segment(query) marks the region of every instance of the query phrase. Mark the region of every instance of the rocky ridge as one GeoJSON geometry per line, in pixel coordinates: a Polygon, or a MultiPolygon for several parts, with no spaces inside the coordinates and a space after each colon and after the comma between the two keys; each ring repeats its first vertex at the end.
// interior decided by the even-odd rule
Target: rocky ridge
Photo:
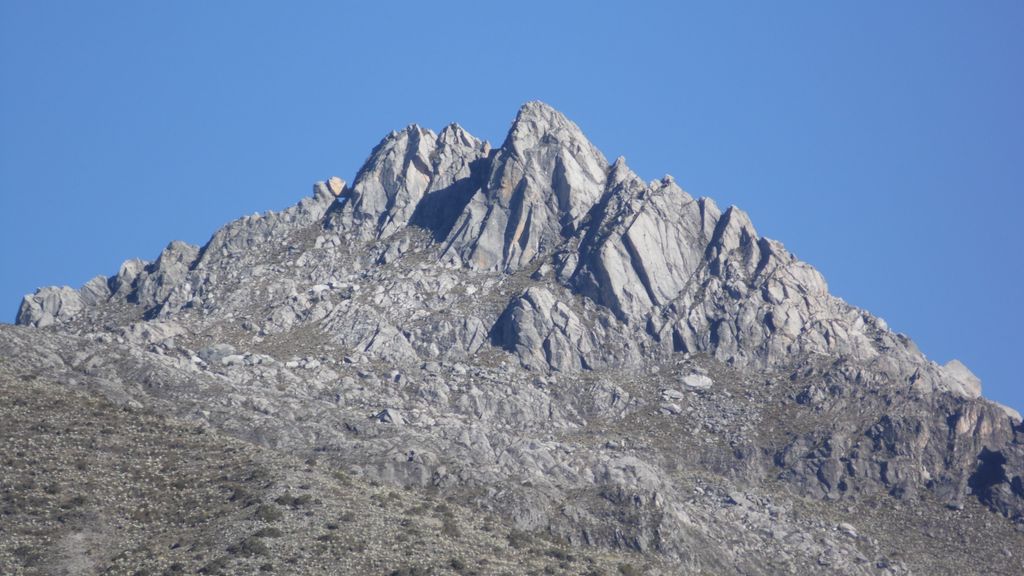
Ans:
{"type": "MultiPolygon", "coordinates": [[[[24,299],[15,327],[0,327],[0,346],[12,369],[215,429],[274,450],[314,454],[360,478],[442,492],[506,519],[518,528],[556,536],[574,545],[638,551],[691,570],[752,574],[814,571],[855,574],[956,572],[963,544],[928,551],[938,562],[920,556],[896,558],[911,537],[888,531],[882,510],[895,506],[925,511],[907,525],[934,523],[938,542],[958,516],[989,508],[992,536],[1019,547],[1024,513],[1024,433],[1019,414],[980,397],[980,381],[960,362],[939,366],[881,320],[830,295],[822,275],[773,240],[759,236],[745,212],[686,194],[670,177],[645,183],[619,158],[610,164],[574,124],[547,105],[531,101],[521,108],[503,144],[495,149],[452,124],[438,134],[414,125],[384,137],[350,186],[336,177],[315,185],[313,195],[286,211],[242,218],[220,229],[203,248],[173,241],[153,262],[127,261],[114,277],[93,279],[79,290],[46,287],[24,299]]],[[[1011,574],[1022,566],[1011,553],[992,565],[1011,574]]]]}

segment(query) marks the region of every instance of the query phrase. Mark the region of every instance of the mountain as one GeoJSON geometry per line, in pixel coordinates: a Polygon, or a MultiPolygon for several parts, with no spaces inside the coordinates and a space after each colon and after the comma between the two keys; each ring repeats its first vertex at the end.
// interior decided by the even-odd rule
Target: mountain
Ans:
{"type": "Polygon", "coordinates": [[[290,209],[241,218],[218,230],[204,247],[172,241],[154,261],[129,260],[112,276],[98,276],[79,289],[50,286],[24,298],[14,326],[0,326],[0,376],[5,391],[3,461],[2,572],[100,573],[251,572],[260,569],[305,573],[842,574],[1019,574],[1024,566],[1024,426],[1014,410],[982,398],[979,380],[960,361],[938,366],[882,320],[831,295],[821,274],[773,240],[758,235],[747,213],[687,194],[669,177],[645,183],[619,158],[610,163],[570,120],[540,101],[521,107],[504,142],[496,149],[453,123],[438,134],[414,125],[384,137],[351,183],[330,177],[290,209]],[[358,523],[336,521],[357,502],[358,523]],[[169,503],[157,497],[175,489],[182,497],[169,503]],[[124,504],[151,512],[138,519],[124,504]],[[100,430],[79,430],[95,419],[100,430]]]}

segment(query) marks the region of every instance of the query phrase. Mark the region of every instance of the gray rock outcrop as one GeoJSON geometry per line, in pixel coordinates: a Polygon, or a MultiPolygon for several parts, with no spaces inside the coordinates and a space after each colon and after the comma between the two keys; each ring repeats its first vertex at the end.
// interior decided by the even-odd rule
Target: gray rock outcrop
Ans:
{"type": "Polygon", "coordinates": [[[34,294],[25,296],[19,309],[16,319],[16,323],[40,328],[71,320],[85,307],[78,291],[66,286],[61,287],[46,287],[38,289],[34,294]]]}
{"type": "Polygon", "coordinates": [[[641,323],[652,310],[666,306],[680,296],[704,260],[703,256],[719,217],[718,208],[708,200],[695,201],[669,178],[648,187],[619,158],[612,167],[607,194],[592,216],[590,225],[582,239],[578,256],[566,259],[559,274],[583,294],[608,307],[622,320],[628,323],[641,323]]]}
{"type": "Polygon", "coordinates": [[[567,305],[559,301],[546,289],[532,286],[520,297],[513,301],[494,327],[496,343],[514,352],[520,359],[524,366],[531,369],[578,370],[589,367],[593,361],[591,357],[596,351],[596,340],[574,311],[567,305]]]}
{"type": "Polygon", "coordinates": [[[489,154],[489,145],[477,139],[456,124],[447,126],[438,136],[429,130],[413,125],[389,135],[377,146],[356,178],[348,201],[342,208],[338,218],[338,226],[356,231],[364,238],[384,239],[402,230],[411,223],[439,232],[450,227],[463,196],[472,192],[473,164],[489,154]]]}
{"type": "Polygon", "coordinates": [[[981,394],[981,380],[976,376],[962,363],[958,360],[954,359],[946,363],[942,368],[942,372],[950,386],[951,389],[964,396],[972,398],[978,398],[981,394]]]}

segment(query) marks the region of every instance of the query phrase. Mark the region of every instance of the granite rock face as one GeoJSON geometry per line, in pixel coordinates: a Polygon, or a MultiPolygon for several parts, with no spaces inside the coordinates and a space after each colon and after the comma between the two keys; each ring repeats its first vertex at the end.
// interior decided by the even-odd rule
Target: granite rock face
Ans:
{"type": "Polygon", "coordinates": [[[563,261],[559,275],[566,278],[575,289],[612,310],[619,319],[631,324],[642,323],[653,310],[663,308],[678,298],[704,262],[704,255],[720,215],[718,208],[709,200],[695,201],[670,179],[646,185],[619,158],[611,169],[608,190],[595,210],[588,228],[582,236],[578,256],[573,255],[563,261]]]}
{"type": "Polygon", "coordinates": [[[347,203],[342,207],[338,226],[348,229],[356,229],[363,238],[385,239],[402,230],[413,221],[439,232],[450,227],[460,205],[464,203],[464,197],[474,190],[466,190],[472,180],[474,164],[488,155],[490,148],[457,125],[451,124],[439,135],[415,125],[389,135],[375,148],[370,158],[357,176],[347,203]]]}
{"type": "MultiPolygon", "coordinates": [[[[23,300],[16,327],[0,327],[3,369],[97,393],[114,402],[201,424],[270,449],[310,455],[364,479],[440,493],[515,525],[578,546],[632,551],[652,560],[646,571],[761,574],[822,572],[842,574],[963,573],[976,557],[956,523],[967,516],[991,540],[1019,549],[1024,519],[1024,428],[1017,412],[982,398],[979,380],[959,362],[938,366],[880,319],[831,295],[822,275],[775,240],[759,236],[746,212],[689,195],[670,177],[645,183],[620,158],[610,165],[574,124],[544,103],[524,104],[501,146],[493,148],[453,123],[438,134],[415,125],[389,135],[374,149],[350,187],[338,177],[315,184],[313,194],[287,210],[245,217],[223,226],[202,248],[174,241],[153,261],[127,260],[113,276],[93,279],[80,289],[44,287],[23,300]],[[934,546],[908,536],[931,529],[934,546]]],[[[1008,574],[1024,568],[1012,554],[996,560],[1008,574]]]]}
{"type": "MultiPolygon", "coordinates": [[[[81,293],[69,287],[45,287],[37,290],[34,294],[25,296],[19,309],[16,319],[17,324],[39,327],[45,327],[73,319],[85,306],[81,293]]],[[[91,288],[87,293],[92,294],[91,288]]]]}
{"type": "Polygon", "coordinates": [[[951,387],[962,395],[967,397],[976,398],[981,395],[981,380],[976,376],[962,363],[958,360],[954,359],[945,364],[942,370],[947,379],[951,383],[951,387]]]}
{"type": "Polygon", "coordinates": [[[516,353],[525,367],[535,369],[578,370],[590,367],[593,360],[589,358],[596,352],[596,340],[573,310],[555,298],[553,294],[544,288],[531,287],[512,303],[495,326],[495,342],[516,353]]]}
{"type": "Polygon", "coordinates": [[[481,187],[470,199],[456,223],[448,239],[446,252],[473,269],[511,271],[523,268],[573,235],[603,191],[606,178],[607,163],[602,154],[583,136],[578,127],[558,112],[540,102],[531,102],[522,107],[505,141],[491,159],[481,187]]]}

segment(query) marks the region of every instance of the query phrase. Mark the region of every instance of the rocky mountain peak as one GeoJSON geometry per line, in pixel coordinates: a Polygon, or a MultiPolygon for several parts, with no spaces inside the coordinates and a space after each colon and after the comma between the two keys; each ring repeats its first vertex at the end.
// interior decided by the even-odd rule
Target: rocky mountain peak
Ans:
{"type": "Polygon", "coordinates": [[[604,161],[603,156],[591,145],[577,125],[561,113],[545,103],[538,101],[530,101],[521,106],[510,128],[502,147],[512,152],[524,153],[537,148],[545,141],[573,147],[588,148],[590,152],[604,161]]]}
{"type": "MultiPolygon", "coordinates": [[[[898,499],[949,517],[971,502],[1024,522],[1024,431],[1019,414],[980,397],[980,381],[960,361],[938,366],[882,320],[831,295],[821,273],[757,231],[747,213],[686,192],[670,177],[645,182],[619,157],[611,165],[570,120],[543,103],[523,105],[502,145],[495,149],[454,123],[437,133],[414,125],[388,135],[375,147],[351,186],[331,177],[290,209],[240,218],[218,230],[202,248],[174,241],[153,261],[129,260],[114,276],[93,278],[81,289],[45,287],[23,300],[16,327],[0,330],[1,371],[14,368],[101,391],[106,397],[163,410],[272,448],[311,454],[376,481],[435,488],[507,517],[521,529],[546,529],[574,543],[641,550],[714,573],[812,573],[828,563],[830,573],[876,574],[880,562],[854,561],[867,540],[833,541],[836,522],[807,524],[776,502],[842,503],[847,511],[884,498],[898,499]],[[767,568],[731,554],[736,537],[748,540],[743,549],[786,561],[767,568]]],[[[890,506],[883,505],[878,530],[888,530],[890,506]]]]}
{"type": "Polygon", "coordinates": [[[577,126],[551,107],[539,102],[529,102],[521,108],[503,144],[489,160],[481,187],[466,206],[449,239],[449,255],[475,269],[513,271],[523,268],[573,234],[604,191],[608,164],[604,157],[583,135],[577,126]]]}
{"type": "Polygon", "coordinates": [[[457,146],[474,148],[480,146],[481,142],[466,131],[463,127],[456,123],[450,123],[441,131],[438,137],[438,145],[452,147],[457,146]]]}
{"type": "Polygon", "coordinates": [[[639,177],[628,167],[626,160],[624,156],[618,156],[610,167],[606,184],[606,188],[613,189],[621,185],[625,181],[630,179],[639,181],[639,177]]]}
{"type": "Polygon", "coordinates": [[[399,132],[393,132],[383,139],[374,150],[354,181],[350,202],[347,207],[355,221],[363,223],[378,237],[387,237],[405,226],[428,187],[433,174],[432,157],[437,145],[437,137],[433,132],[415,125],[411,125],[399,132]]]}

